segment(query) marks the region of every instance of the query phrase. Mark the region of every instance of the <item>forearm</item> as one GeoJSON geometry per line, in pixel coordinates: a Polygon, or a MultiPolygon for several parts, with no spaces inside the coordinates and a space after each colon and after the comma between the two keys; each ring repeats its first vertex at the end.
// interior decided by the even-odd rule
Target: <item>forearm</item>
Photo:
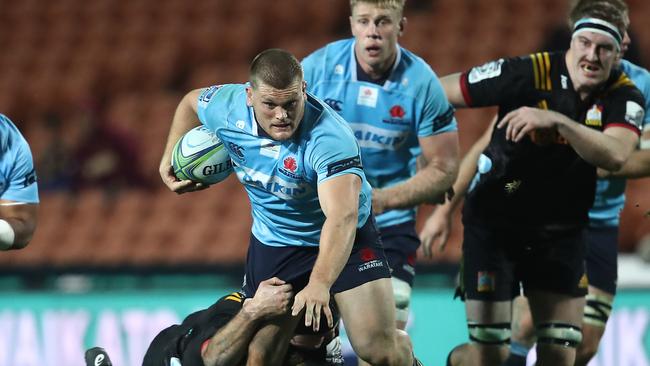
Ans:
{"type": "Polygon", "coordinates": [[[430,162],[427,166],[417,172],[414,176],[403,182],[387,188],[381,189],[381,194],[385,196],[385,210],[410,208],[425,203],[436,203],[444,198],[445,194],[452,185],[456,177],[458,168],[454,161],[443,165],[430,162]]]}
{"type": "Polygon", "coordinates": [[[198,99],[198,91],[194,91],[187,94],[179,104],[175,112],[170,128],[167,140],[161,161],[161,165],[170,166],[171,154],[173,147],[183,134],[201,123],[198,118],[196,107],[196,99],[198,99]]]}
{"type": "Polygon", "coordinates": [[[238,314],[212,337],[202,354],[203,361],[206,366],[228,366],[242,364],[248,351],[248,346],[257,331],[260,319],[256,316],[242,309],[238,314]]]}
{"type": "Polygon", "coordinates": [[[632,148],[619,139],[613,137],[575,122],[563,115],[556,113],[557,123],[557,130],[568,142],[580,157],[591,164],[604,169],[615,171],[620,169],[628,158],[631,152],[632,148]]]}
{"type": "Polygon", "coordinates": [[[626,162],[621,169],[617,171],[609,172],[608,176],[616,177],[629,178],[641,178],[645,177],[650,176],[650,149],[646,150],[640,150],[632,152],[632,153],[626,162]]]}
{"type": "Polygon", "coordinates": [[[329,288],[335,282],[350,256],[356,234],[357,211],[342,215],[331,215],[325,221],[322,228],[318,256],[313,268],[310,278],[310,282],[314,281],[325,284],[329,288]]]}

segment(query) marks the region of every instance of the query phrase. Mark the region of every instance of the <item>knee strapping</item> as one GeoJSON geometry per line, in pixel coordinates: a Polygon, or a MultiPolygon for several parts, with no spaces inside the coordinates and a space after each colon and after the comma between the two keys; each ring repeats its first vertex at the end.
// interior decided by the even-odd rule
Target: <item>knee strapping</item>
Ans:
{"type": "Polygon", "coordinates": [[[582,336],[581,329],[575,325],[557,322],[551,322],[547,323],[543,323],[538,325],[536,329],[537,341],[539,343],[560,345],[560,346],[576,348],[582,340],[582,336]]]}
{"type": "Polygon", "coordinates": [[[486,345],[505,345],[509,344],[511,336],[511,323],[483,324],[468,322],[469,337],[471,342],[486,345]]]}
{"type": "Polygon", "coordinates": [[[406,282],[398,278],[392,277],[392,283],[396,309],[396,320],[404,322],[408,320],[409,309],[411,296],[411,286],[406,282]]]}
{"type": "Polygon", "coordinates": [[[586,302],[584,310],[584,315],[583,322],[592,326],[605,327],[612,310],[612,299],[606,296],[589,294],[586,297],[586,302]]]}

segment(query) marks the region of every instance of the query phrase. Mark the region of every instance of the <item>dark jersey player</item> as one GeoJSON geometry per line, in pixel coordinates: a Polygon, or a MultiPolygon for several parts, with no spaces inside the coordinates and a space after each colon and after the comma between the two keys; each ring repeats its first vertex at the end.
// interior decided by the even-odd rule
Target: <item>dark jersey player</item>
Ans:
{"type": "Polygon", "coordinates": [[[569,50],[565,53],[539,53],[524,57],[494,61],[466,72],[445,77],[442,82],[451,103],[459,107],[499,106],[498,122],[492,133],[491,141],[479,160],[478,172],[468,193],[463,214],[464,231],[462,283],[467,300],[466,307],[471,343],[467,352],[451,352],[448,362],[453,365],[498,365],[507,357],[510,334],[511,300],[517,294],[520,280],[529,299],[537,333],[539,365],[573,365],[576,347],[581,341],[580,324],[588,282],[584,270],[585,242],[584,233],[595,190],[596,167],[614,171],[621,167],[637,144],[644,113],[644,99],[625,74],[612,68],[620,47],[625,27],[622,13],[604,3],[587,9],[574,28],[569,50]]]}
{"type": "MultiPolygon", "coordinates": [[[[292,286],[276,278],[261,282],[254,297],[246,299],[241,292],[235,292],[222,297],[209,308],[192,313],[185,318],[182,323],[173,325],[161,331],[152,341],[144,357],[142,366],[230,366],[246,364],[248,347],[253,337],[261,326],[262,322],[286,313],[293,297],[292,286]]],[[[308,333],[295,335],[291,342],[283,365],[298,366],[329,366],[342,365],[343,361],[337,328],[324,329],[319,333],[308,333]]],[[[91,366],[112,366],[109,357],[103,349],[96,347],[86,351],[86,365],[91,366]]]]}

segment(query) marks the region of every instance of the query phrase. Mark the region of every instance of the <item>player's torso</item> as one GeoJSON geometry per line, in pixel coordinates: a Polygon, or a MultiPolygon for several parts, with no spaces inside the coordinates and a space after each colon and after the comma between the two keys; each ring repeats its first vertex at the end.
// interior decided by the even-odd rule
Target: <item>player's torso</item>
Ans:
{"type": "MultiPolygon", "coordinates": [[[[489,202],[482,216],[490,215],[488,208],[497,217],[507,217],[532,225],[545,224],[571,225],[584,223],[587,218],[587,212],[593,201],[595,187],[595,167],[584,161],[566,141],[555,131],[534,131],[518,143],[505,140],[506,129],[494,129],[491,141],[484,153],[492,160],[492,169],[481,178],[473,193],[485,203],[489,202]]],[[[573,87],[562,54],[539,53],[532,55],[534,87],[521,90],[518,97],[500,105],[499,120],[510,112],[524,106],[559,112],[577,123],[602,131],[609,110],[603,93],[583,102],[573,87]]]]}

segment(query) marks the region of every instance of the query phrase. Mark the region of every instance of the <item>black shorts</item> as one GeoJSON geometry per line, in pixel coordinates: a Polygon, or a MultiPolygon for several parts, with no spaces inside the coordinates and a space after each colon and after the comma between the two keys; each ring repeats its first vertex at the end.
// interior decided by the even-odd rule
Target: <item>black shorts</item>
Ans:
{"type": "Polygon", "coordinates": [[[412,287],[415,275],[416,251],[420,244],[420,241],[415,229],[415,221],[398,224],[380,229],[381,238],[391,271],[392,276],[406,282],[412,287]]]}
{"type": "Polygon", "coordinates": [[[587,231],[587,249],[586,260],[587,276],[589,280],[589,284],[612,295],[616,295],[617,279],[618,232],[619,233],[618,227],[604,227],[594,228],[590,227],[587,231]]]}
{"type": "MultiPolygon", "coordinates": [[[[246,275],[243,291],[248,296],[253,296],[260,282],[273,277],[277,277],[293,286],[294,293],[300,292],[307,284],[319,250],[319,247],[274,247],[263,244],[253,236],[251,237],[246,264],[246,275]]],[[[348,290],[377,279],[390,277],[389,267],[373,217],[371,215],[364,226],[357,229],[355,240],[351,254],[345,266],[330,290],[333,294],[348,290]]]]}
{"type": "Polygon", "coordinates": [[[509,301],[520,294],[520,281],[525,292],[529,290],[539,290],[576,297],[586,296],[588,284],[585,272],[585,229],[579,229],[558,231],[536,230],[517,231],[513,230],[492,230],[479,225],[471,224],[464,227],[463,260],[461,271],[461,288],[467,299],[485,301],[509,301]]]}

